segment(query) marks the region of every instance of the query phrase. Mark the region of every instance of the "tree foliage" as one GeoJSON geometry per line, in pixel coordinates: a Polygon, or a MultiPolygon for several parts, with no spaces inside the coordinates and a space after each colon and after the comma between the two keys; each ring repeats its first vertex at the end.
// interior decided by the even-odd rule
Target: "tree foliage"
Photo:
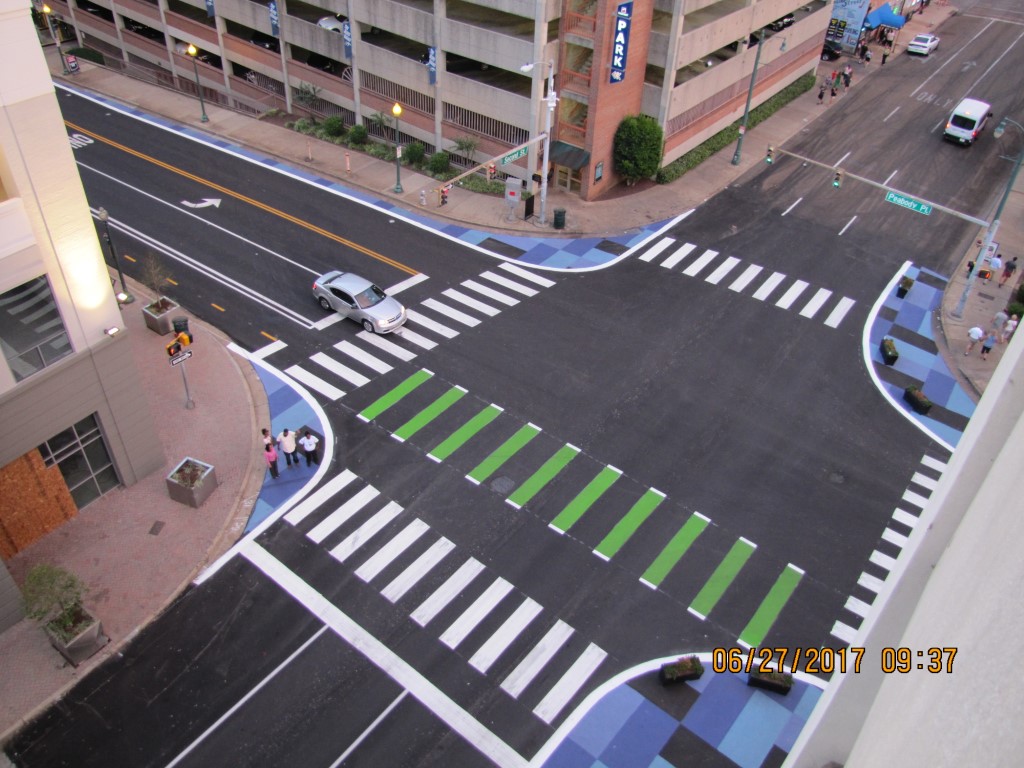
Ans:
{"type": "Polygon", "coordinates": [[[615,170],[630,185],[642,179],[653,177],[659,170],[663,153],[663,132],[655,119],[644,115],[624,117],[615,134],[613,148],[613,159],[615,170]]]}

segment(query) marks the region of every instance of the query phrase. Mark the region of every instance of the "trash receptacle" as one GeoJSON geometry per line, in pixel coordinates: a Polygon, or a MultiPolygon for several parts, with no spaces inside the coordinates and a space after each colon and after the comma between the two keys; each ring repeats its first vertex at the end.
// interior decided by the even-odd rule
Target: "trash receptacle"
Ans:
{"type": "Polygon", "coordinates": [[[182,333],[189,333],[189,322],[187,317],[176,317],[172,319],[173,330],[175,334],[182,333]]]}
{"type": "Polygon", "coordinates": [[[554,211],[554,216],[553,223],[554,229],[564,229],[566,212],[564,208],[556,208],[554,211]]]}

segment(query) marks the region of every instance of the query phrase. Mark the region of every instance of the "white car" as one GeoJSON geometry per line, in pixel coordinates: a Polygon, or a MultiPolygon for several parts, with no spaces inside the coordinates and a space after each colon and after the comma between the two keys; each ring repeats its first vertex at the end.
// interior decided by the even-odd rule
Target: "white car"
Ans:
{"type": "Polygon", "coordinates": [[[338,13],[337,15],[320,18],[317,23],[319,27],[340,33],[343,31],[343,23],[346,19],[346,17],[338,13]]]}
{"type": "Polygon", "coordinates": [[[914,37],[907,46],[907,53],[912,54],[927,55],[936,49],[941,39],[933,34],[926,33],[920,34],[914,37]]]}

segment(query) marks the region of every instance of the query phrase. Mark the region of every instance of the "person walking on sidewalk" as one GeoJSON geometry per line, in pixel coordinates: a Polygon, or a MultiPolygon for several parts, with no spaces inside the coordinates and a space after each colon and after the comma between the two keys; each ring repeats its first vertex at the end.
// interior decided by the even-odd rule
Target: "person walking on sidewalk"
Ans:
{"type": "Polygon", "coordinates": [[[1004,326],[1000,339],[1000,343],[1007,343],[1011,339],[1019,321],[1018,315],[1013,314],[1004,326]]]}
{"type": "Polygon", "coordinates": [[[1017,267],[1017,256],[1015,256],[1005,263],[999,285],[1002,286],[1011,279],[1017,267]]]}
{"type": "Polygon", "coordinates": [[[985,331],[979,326],[973,326],[968,332],[969,343],[963,355],[968,356],[973,349],[977,344],[980,341],[985,337],[985,331]]]}
{"type": "Polygon", "coordinates": [[[286,465],[290,468],[293,466],[297,467],[299,463],[297,454],[296,437],[295,433],[286,428],[276,438],[278,445],[285,457],[286,461],[286,465]]]}
{"type": "Polygon", "coordinates": [[[822,106],[824,101],[824,97],[826,90],[826,86],[823,84],[821,84],[817,99],[819,106],[822,106]]]}
{"type": "Polygon", "coordinates": [[[263,444],[267,445],[271,444],[273,440],[271,436],[270,430],[267,428],[262,428],[261,432],[262,436],[263,444]]]}
{"type": "Polygon", "coordinates": [[[272,443],[267,443],[264,447],[264,457],[270,471],[272,478],[276,479],[279,477],[278,462],[278,455],[272,443]]]}
{"type": "Polygon", "coordinates": [[[1001,335],[1007,322],[1009,317],[1008,314],[1005,310],[1000,310],[994,315],[991,327],[991,331],[998,336],[1001,335]]]}
{"type": "Polygon", "coordinates": [[[319,465],[319,459],[317,453],[318,438],[312,435],[309,430],[306,430],[303,437],[299,440],[299,444],[302,449],[306,459],[306,466],[319,465]]]}
{"type": "Polygon", "coordinates": [[[881,61],[881,65],[884,66],[891,52],[891,47],[887,46],[883,49],[881,61]]]}
{"type": "Polygon", "coordinates": [[[982,360],[987,359],[988,355],[997,342],[997,337],[994,332],[990,332],[984,340],[980,354],[982,360]]]}

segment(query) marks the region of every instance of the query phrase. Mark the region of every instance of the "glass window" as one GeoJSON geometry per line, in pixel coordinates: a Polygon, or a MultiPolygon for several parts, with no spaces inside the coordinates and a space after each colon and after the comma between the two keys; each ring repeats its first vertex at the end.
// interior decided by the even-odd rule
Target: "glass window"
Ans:
{"type": "Polygon", "coordinates": [[[46,276],[42,276],[0,294],[0,346],[16,381],[20,381],[72,353],[70,340],[66,332],[46,276]]]}
{"type": "Polygon", "coordinates": [[[40,453],[47,467],[57,465],[76,504],[80,509],[97,498],[120,485],[117,475],[96,418],[93,413],[39,446],[40,453]]]}

